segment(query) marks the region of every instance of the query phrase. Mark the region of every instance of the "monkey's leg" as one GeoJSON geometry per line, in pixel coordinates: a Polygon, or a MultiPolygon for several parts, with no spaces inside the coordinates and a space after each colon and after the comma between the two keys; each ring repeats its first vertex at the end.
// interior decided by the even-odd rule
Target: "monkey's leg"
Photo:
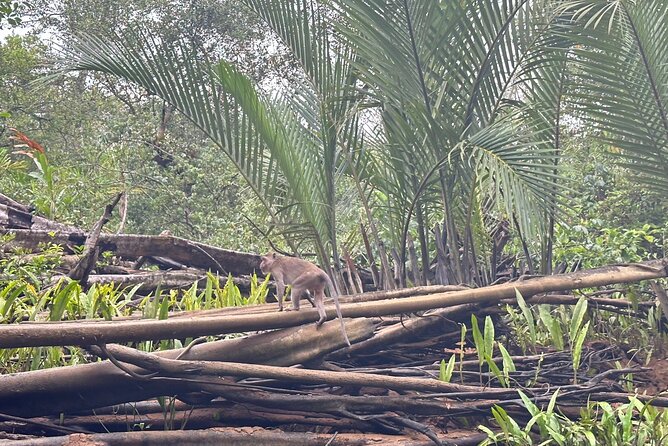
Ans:
{"type": "Polygon", "coordinates": [[[296,288],[294,284],[292,286],[291,293],[292,309],[295,311],[299,311],[300,307],[300,299],[305,290],[301,288],[297,287],[296,288]]]}
{"type": "Polygon", "coordinates": [[[279,308],[279,312],[284,310],[283,309],[283,302],[285,291],[285,285],[281,282],[277,282],[276,285],[276,297],[278,302],[279,308]]]}
{"type": "Polygon", "coordinates": [[[306,291],[303,295],[306,300],[313,306],[311,307],[316,307],[315,303],[313,299],[309,290],[306,290],[306,291]]]}
{"type": "Polygon", "coordinates": [[[323,290],[315,290],[314,297],[314,301],[320,317],[316,324],[318,326],[322,325],[327,319],[326,312],[324,306],[324,294],[323,290]]]}

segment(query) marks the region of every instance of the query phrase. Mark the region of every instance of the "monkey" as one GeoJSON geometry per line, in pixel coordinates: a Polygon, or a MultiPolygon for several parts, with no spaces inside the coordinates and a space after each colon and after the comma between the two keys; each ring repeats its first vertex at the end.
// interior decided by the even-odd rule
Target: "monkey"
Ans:
{"type": "Polygon", "coordinates": [[[311,291],[315,305],[320,317],[315,326],[321,326],[327,318],[324,306],[324,290],[327,285],[334,300],[337,315],[340,321],[343,335],[347,344],[351,345],[346,332],[339,305],[338,294],[329,276],[317,266],[307,261],[292,257],[279,256],[274,252],[270,252],[261,257],[260,269],[265,274],[271,273],[276,284],[277,296],[279,311],[283,311],[283,298],[286,285],[291,285],[291,298],[293,310],[299,311],[301,298],[304,293],[311,291]]]}

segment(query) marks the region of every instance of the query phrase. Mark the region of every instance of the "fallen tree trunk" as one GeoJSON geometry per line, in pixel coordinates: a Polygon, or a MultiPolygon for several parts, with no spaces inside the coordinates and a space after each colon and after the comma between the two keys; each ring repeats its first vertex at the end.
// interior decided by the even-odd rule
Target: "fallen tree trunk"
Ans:
{"type": "Polygon", "coordinates": [[[60,223],[32,214],[27,207],[17,203],[14,205],[10,204],[12,200],[0,194],[0,228],[9,229],[41,230],[48,231],[81,232],[78,228],[60,223]]]}
{"type": "MultiPolygon", "coordinates": [[[[162,395],[200,391],[200,386],[185,381],[163,380],[140,380],[133,378],[109,362],[105,361],[94,363],[4,375],[0,375],[0,412],[20,416],[32,416],[83,410],[140,400],[162,395]]],[[[260,363],[281,366],[289,366],[308,362],[346,345],[341,334],[338,322],[332,321],[317,328],[311,324],[304,326],[264,333],[248,337],[207,343],[193,346],[182,358],[191,360],[210,361],[226,360],[254,364],[260,363]]],[[[375,325],[369,320],[346,321],[346,329],[351,342],[369,338],[373,333],[375,325]]],[[[167,358],[174,358],[183,353],[183,348],[156,353],[156,355],[167,358]]]]}
{"type": "MultiPolygon", "coordinates": [[[[93,275],[89,277],[89,284],[107,284],[111,283],[121,287],[131,287],[136,285],[140,285],[138,291],[153,291],[158,287],[165,289],[180,288],[178,289],[190,288],[196,281],[198,284],[198,289],[203,289],[206,284],[206,275],[202,273],[198,273],[190,269],[186,271],[162,271],[154,272],[150,271],[130,274],[103,274],[93,275]]],[[[244,277],[233,277],[232,282],[243,292],[251,289],[251,279],[246,276],[244,277]]],[[[221,277],[221,288],[227,279],[221,277]]]]}
{"type": "MultiPolygon", "coordinates": [[[[198,431],[147,431],[85,435],[87,434],[74,434],[67,436],[14,441],[15,446],[61,446],[102,444],[120,446],[134,446],[140,444],[144,446],[190,445],[197,446],[296,446],[376,446],[380,445],[395,446],[433,446],[434,442],[410,435],[385,435],[377,434],[331,433],[327,434],[307,432],[303,433],[245,427],[247,428],[215,428],[198,431]]],[[[488,436],[481,434],[472,434],[468,430],[465,437],[459,432],[451,432],[446,436],[441,437],[442,445],[475,446],[488,436]]]]}
{"type": "MultiPolygon", "coordinates": [[[[184,408],[170,413],[170,417],[165,417],[164,407],[153,413],[117,414],[110,414],[100,415],[96,409],[95,415],[79,416],[66,416],[63,420],[44,418],[36,418],[29,421],[58,424],[66,427],[83,428],[92,432],[99,432],[112,431],[123,432],[127,431],[129,426],[145,425],[155,430],[204,429],[213,427],[240,426],[250,425],[268,427],[296,424],[307,426],[330,426],[338,429],[374,432],[374,425],[367,422],[305,412],[291,411],[287,413],[282,413],[277,410],[267,410],[261,407],[250,407],[246,405],[236,405],[228,403],[224,406],[213,408],[196,408],[183,404],[184,408]]],[[[25,425],[25,429],[20,429],[14,424],[5,426],[0,425],[0,429],[17,433],[33,431],[29,425],[25,425]]]]}
{"type": "MultiPolygon", "coordinates": [[[[305,308],[298,312],[247,314],[230,314],[200,318],[173,318],[165,320],[134,320],[121,322],[49,323],[16,324],[0,326],[0,348],[8,348],[59,345],[86,345],[156,339],[169,339],[242,332],[289,327],[317,321],[319,317],[316,308],[305,308]]],[[[610,266],[567,274],[534,278],[526,280],[480,288],[399,299],[343,304],[340,309],[344,317],[368,317],[407,313],[470,303],[491,303],[514,297],[517,290],[526,298],[541,293],[586,288],[667,277],[668,258],[637,264],[610,266]]],[[[337,317],[332,305],[327,307],[328,320],[337,317]]]]}
{"type": "MultiPolygon", "coordinates": [[[[120,257],[136,259],[142,256],[168,258],[182,264],[218,272],[223,274],[242,275],[252,274],[254,270],[259,270],[260,256],[258,255],[228,250],[172,236],[158,236],[119,234],[100,234],[98,245],[101,251],[110,251],[120,257]]],[[[8,250],[18,247],[34,251],[39,251],[41,243],[53,243],[64,247],[84,245],[87,234],[80,232],[20,230],[11,229],[0,231],[5,234],[11,234],[15,237],[5,244],[3,249],[8,250]]]]}
{"type": "Polygon", "coordinates": [[[127,287],[139,285],[138,291],[150,291],[155,290],[158,286],[162,289],[181,288],[188,288],[194,283],[207,278],[203,275],[190,272],[180,271],[154,271],[150,272],[141,272],[129,274],[101,274],[89,276],[88,283],[101,285],[112,283],[120,287],[127,287]]]}
{"type": "Polygon", "coordinates": [[[482,393],[480,387],[450,383],[435,379],[411,378],[388,376],[355,372],[336,372],[240,363],[207,361],[189,361],[169,359],[164,358],[119,345],[107,345],[107,349],[110,354],[117,359],[151,371],[158,371],[169,376],[185,377],[191,375],[202,376],[200,375],[251,377],[282,380],[303,383],[325,384],[335,386],[379,387],[384,389],[426,391],[447,393],[458,392],[464,393],[469,392],[477,398],[517,396],[517,390],[511,389],[489,388],[482,393]]]}

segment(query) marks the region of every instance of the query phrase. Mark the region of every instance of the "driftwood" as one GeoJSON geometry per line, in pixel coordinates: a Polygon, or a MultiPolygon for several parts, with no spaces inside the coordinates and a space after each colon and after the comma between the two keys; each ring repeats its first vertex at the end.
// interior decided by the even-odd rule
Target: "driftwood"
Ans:
{"type": "MultiPolygon", "coordinates": [[[[164,320],[149,320],[120,322],[16,324],[0,326],[0,348],[30,347],[52,345],[85,345],[151,339],[169,339],[242,332],[289,327],[317,321],[319,317],[316,308],[305,308],[298,312],[285,312],[277,314],[239,314],[201,318],[175,318],[164,320]]],[[[540,293],[593,287],[667,277],[668,258],[637,264],[611,266],[568,274],[533,278],[526,280],[474,289],[373,302],[347,303],[340,306],[344,317],[370,317],[414,312],[469,303],[491,303],[515,297],[517,290],[526,298],[540,293]]],[[[337,317],[331,304],[327,309],[328,320],[337,317]]]]}

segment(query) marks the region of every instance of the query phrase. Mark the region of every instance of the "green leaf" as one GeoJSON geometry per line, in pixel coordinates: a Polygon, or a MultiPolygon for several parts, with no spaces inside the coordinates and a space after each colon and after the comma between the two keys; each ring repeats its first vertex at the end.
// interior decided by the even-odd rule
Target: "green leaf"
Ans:
{"type": "Polygon", "coordinates": [[[564,341],[560,323],[559,320],[553,317],[550,312],[550,305],[539,305],[538,307],[541,320],[548,330],[550,334],[553,344],[556,349],[560,351],[564,349],[564,341]]]}
{"type": "Polygon", "coordinates": [[[506,375],[510,372],[515,372],[516,368],[511,356],[503,344],[499,343],[498,347],[501,353],[503,360],[503,365],[504,371],[506,375]]]}
{"type": "Polygon", "coordinates": [[[472,332],[475,345],[479,361],[479,365],[482,365],[485,355],[485,347],[482,334],[478,325],[477,319],[475,315],[471,313],[471,320],[472,332]]]}
{"type": "Polygon", "coordinates": [[[581,329],[578,333],[574,343],[572,352],[573,358],[573,368],[576,377],[577,375],[577,371],[579,368],[581,355],[582,351],[582,347],[587,334],[590,322],[587,322],[581,329]]]}
{"type": "Polygon", "coordinates": [[[495,336],[495,330],[493,322],[490,316],[486,316],[485,320],[484,335],[484,354],[489,357],[493,357],[494,344],[495,336]]]}
{"type": "Polygon", "coordinates": [[[573,310],[573,315],[571,320],[569,332],[569,336],[571,343],[573,349],[573,343],[578,333],[581,326],[588,307],[588,302],[584,297],[580,297],[578,301],[573,310]]]}
{"type": "Polygon", "coordinates": [[[70,303],[70,300],[77,298],[81,290],[79,283],[75,281],[70,281],[64,288],[57,291],[52,301],[52,307],[49,316],[49,321],[61,321],[68,304],[70,303]]]}
{"type": "Polygon", "coordinates": [[[158,319],[161,320],[167,319],[169,310],[170,299],[170,295],[169,294],[165,294],[162,299],[160,303],[159,310],[157,316],[158,319]]]}
{"type": "Polygon", "coordinates": [[[532,310],[528,307],[526,303],[519,290],[515,289],[517,301],[528,327],[530,335],[531,342],[534,346],[537,342],[536,331],[535,323],[532,310]]]}

